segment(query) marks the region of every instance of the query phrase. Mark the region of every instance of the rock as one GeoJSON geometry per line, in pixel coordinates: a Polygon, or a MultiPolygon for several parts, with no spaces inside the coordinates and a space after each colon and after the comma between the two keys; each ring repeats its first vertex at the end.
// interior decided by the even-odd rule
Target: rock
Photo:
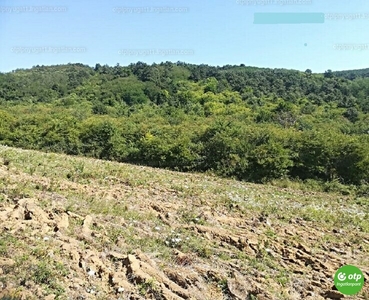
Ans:
{"type": "Polygon", "coordinates": [[[24,219],[27,220],[35,219],[40,222],[48,224],[49,220],[48,214],[39,207],[38,207],[33,199],[23,199],[18,202],[20,203],[19,204],[24,207],[24,219]],[[22,200],[25,200],[24,203],[22,200]]]}
{"type": "Polygon", "coordinates": [[[127,256],[114,251],[110,251],[107,256],[109,258],[115,260],[123,260],[127,258],[127,256]]]}
{"type": "Polygon", "coordinates": [[[140,284],[146,281],[151,279],[149,275],[143,272],[140,267],[140,262],[136,258],[134,255],[129,254],[125,260],[124,259],[123,265],[125,265],[127,269],[127,273],[128,275],[133,277],[136,283],[136,284],[140,284]]]}
{"type": "Polygon", "coordinates": [[[344,295],[339,292],[335,290],[329,290],[331,291],[327,291],[324,295],[325,298],[328,299],[339,299],[344,298],[344,295]]]}
{"type": "Polygon", "coordinates": [[[83,224],[83,228],[85,229],[89,229],[92,224],[93,221],[92,216],[88,215],[87,215],[84,220],[83,224]]]}
{"type": "Polygon", "coordinates": [[[257,238],[251,237],[253,238],[249,238],[248,237],[247,242],[251,247],[251,245],[256,246],[260,243],[259,242],[257,238]]]}
{"type": "Polygon", "coordinates": [[[319,281],[314,280],[314,281],[311,282],[311,284],[317,287],[322,287],[322,283],[319,281]]]}
{"type": "Polygon", "coordinates": [[[308,300],[324,300],[324,298],[319,295],[317,295],[313,294],[312,296],[308,296],[305,298],[303,299],[308,300]]]}
{"type": "Polygon", "coordinates": [[[232,296],[232,299],[243,300],[245,299],[245,295],[251,294],[250,293],[250,289],[253,290],[254,288],[253,284],[250,285],[248,282],[244,282],[243,280],[239,280],[238,278],[233,278],[235,279],[229,279],[227,282],[227,286],[229,291],[232,296]]]}
{"type": "Polygon", "coordinates": [[[303,243],[299,243],[298,245],[298,249],[300,249],[309,254],[311,254],[311,249],[304,244],[303,243]]]}
{"type": "Polygon", "coordinates": [[[205,236],[208,240],[212,240],[212,236],[208,231],[207,233],[206,231],[205,236]]]}
{"type": "Polygon", "coordinates": [[[35,285],[34,281],[30,280],[29,280],[25,282],[24,285],[26,287],[29,289],[33,287],[35,285]]]}
{"type": "Polygon", "coordinates": [[[181,273],[167,268],[167,269],[164,270],[164,272],[168,277],[171,280],[183,288],[187,288],[188,286],[186,279],[181,273]]]}
{"type": "Polygon", "coordinates": [[[126,274],[122,272],[117,272],[113,273],[110,273],[108,277],[109,283],[110,285],[115,287],[117,290],[119,289],[123,290],[122,289],[127,292],[131,292],[132,291],[132,287],[128,281],[127,280],[126,274]]]}
{"type": "Polygon", "coordinates": [[[290,236],[294,236],[295,234],[289,230],[287,229],[285,229],[285,233],[290,236]]]}
{"type": "Polygon", "coordinates": [[[70,216],[77,219],[83,220],[84,218],[81,216],[77,214],[70,211],[67,211],[68,216],[70,216]]]}
{"type": "Polygon", "coordinates": [[[346,254],[347,254],[346,251],[341,250],[335,247],[331,247],[330,249],[329,247],[329,251],[335,252],[343,255],[346,254]]]}
{"type": "Polygon", "coordinates": [[[60,218],[60,219],[57,223],[57,225],[58,229],[65,228],[65,229],[69,227],[69,219],[68,214],[64,213],[63,213],[60,218]]]}
{"type": "Polygon", "coordinates": [[[0,257],[0,266],[11,267],[15,264],[15,261],[11,259],[0,257]]]}

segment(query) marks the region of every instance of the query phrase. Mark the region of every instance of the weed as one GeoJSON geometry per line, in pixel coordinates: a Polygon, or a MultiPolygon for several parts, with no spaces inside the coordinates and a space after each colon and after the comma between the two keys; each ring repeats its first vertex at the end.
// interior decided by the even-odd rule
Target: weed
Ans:
{"type": "Polygon", "coordinates": [[[4,295],[6,296],[2,296],[0,299],[1,300],[21,300],[21,298],[17,296],[9,295],[4,295]]]}
{"type": "Polygon", "coordinates": [[[42,259],[48,256],[47,250],[45,248],[37,247],[35,248],[31,251],[31,255],[32,255],[40,259],[42,259]]]}
{"type": "Polygon", "coordinates": [[[213,251],[210,247],[204,246],[206,247],[202,247],[198,249],[197,250],[196,252],[200,257],[205,258],[209,258],[213,255],[213,251]]]}
{"type": "Polygon", "coordinates": [[[183,240],[180,233],[177,233],[173,232],[166,238],[165,243],[168,247],[175,248],[180,248],[183,243],[183,240]]]}
{"type": "Polygon", "coordinates": [[[17,239],[13,235],[9,234],[4,234],[4,235],[0,237],[0,256],[7,256],[11,248],[11,247],[15,247],[20,244],[19,243],[17,239]]]}
{"type": "Polygon", "coordinates": [[[110,227],[107,232],[109,240],[115,244],[117,244],[120,238],[126,235],[124,230],[118,227],[110,227]]]}
{"type": "Polygon", "coordinates": [[[288,282],[289,282],[289,278],[288,274],[284,269],[282,272],[281,270],[277,276],[275,276],[275,280],[281,285],[283,286],[281,287],[286,287],[288,282]]]}
{"type": "Polygon", "coordinates": [[[205,225],[205,220],[200,216],[193,211],[181,210],[183,211],[179,213],[182,214],[182,219],[185,223],[190,224],[192,223],[193,224],[205,225]]]}
{"type": "Polygon", "coordinates": [[[138,285],[138,287],[140,295],[144,296],[148,294],[149,293],[155,293],[158,289],[158,287],[156,281],[152,278],[148,280],[146,280],[138,285]]]}
{"type": "Polygon", "coordinates": [[[31,176],[34,175],[35,171],[36,171],[37,167],[33,165],[30,165],[28,169],[28,172],[31,176]]]}
{"type": "Polygon", "coordinates": [[[45,284],[47,285],[51,283],[53,279],[53,273],[51,269],[47,263],[43,261],[42,261],[36,265],[33,274],[33,279],[35,283],[41,284],[45,284]]]}
{"type": "Polygon", "coordinates": [[[224,299],[233,299],[233,297],[231,291],[229,290],[228,281],[225,277],[224,279],[221,279],[218,283],[218,287],[220,288],[223,295],[224,299]]]}
{"type": "Polygon", "coordinates": [[[228,283],[227,279],[223,278],[225,279],[221,279],[218,283],[218,287],[220,287],[222,291],[228,290],[228,283]]]}
{"type": "Polygon", "coordinates": [[[37,284],[44,285],[47,292],[51,294],[52,292],[57,296],[59,296],[65,292],[64,288],[59,284],[57,279],[59,276],[63,277],[69,274],[68,272],[62,263],[56,262],[53,263],[49,261],[44,261],[39,262],[31,268],[32,272],[30,275],[30,279],[34,281],[37,284]]]}

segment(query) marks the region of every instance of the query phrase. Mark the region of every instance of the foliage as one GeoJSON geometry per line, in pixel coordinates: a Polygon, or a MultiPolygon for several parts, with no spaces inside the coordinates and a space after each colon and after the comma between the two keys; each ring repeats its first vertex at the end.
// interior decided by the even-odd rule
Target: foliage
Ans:
{"type": "Polygon", "coordinates": [[[36,66],[27,70],[22,69],[0,75],[0,143],[18,147],[78,155],[82,155],[184,171],[209,171],[219,175],[257,182],[286,178],[301,180],[313,180],[360,186],[362,191],[369,181],[369,79],[365,70],[335,72],[328,69],[324,74],[314,74],[309,68],[304,72],[281,69],[271,69],[229,65],[220,67],[168,62],[150,65],[140,62],[125,67],[117,65],[113,67],[98,64],[93,68],[80,64],[49,66],[36,66]]]}

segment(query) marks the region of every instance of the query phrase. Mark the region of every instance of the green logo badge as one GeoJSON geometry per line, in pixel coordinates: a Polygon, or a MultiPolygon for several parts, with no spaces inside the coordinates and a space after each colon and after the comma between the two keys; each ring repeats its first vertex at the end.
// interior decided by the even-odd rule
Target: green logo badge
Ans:
{"type": "Polygon", "coordinates": [[[334,277],[334,283],[337,290],[346,295],[353,295],[358,293],[362,288],[364,284],[364,278],[363,274],[360,269],[354,266],[350,265],[346,265],[338,269],[334,277]]]}

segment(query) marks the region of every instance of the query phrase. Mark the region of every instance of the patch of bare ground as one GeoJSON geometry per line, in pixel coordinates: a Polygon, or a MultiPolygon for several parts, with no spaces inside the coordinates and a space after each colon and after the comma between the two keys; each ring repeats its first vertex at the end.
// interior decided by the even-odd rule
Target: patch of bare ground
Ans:
{"type": "Polygon", "coordinates": [[[4,295],[18,299],[212,299],[336,299],[345,298],[334,288],[333,277],[336,270],[344,264],[356,265],[365,273],[366,285],[359,294],[345,299],[369,299],[369,234],[368,199],[360,199],[332,194],[302,192],[265,185],[250,184],[196,174],[187,174],[89,159],[0,147],[0,300],[4,295]],[[1,159],[6,158],[7,164],[1,163],[1,159]]]}

